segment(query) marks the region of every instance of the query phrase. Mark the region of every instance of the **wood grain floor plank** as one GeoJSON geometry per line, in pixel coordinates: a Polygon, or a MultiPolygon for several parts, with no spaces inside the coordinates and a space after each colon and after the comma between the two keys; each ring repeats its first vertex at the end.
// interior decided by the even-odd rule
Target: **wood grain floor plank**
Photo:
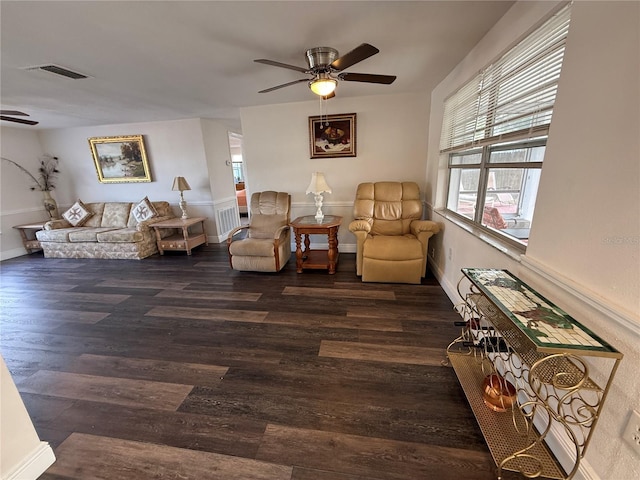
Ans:
{"type": "MultiPolygon", "coordinates": [[[[77,287],[77,284],[50,282],[44,282],[31,281],[25,282],[34,287],[37,287],[39,292],[42,291],[52,291],[56,292],[61,291],[68,291],[77,287]]],[[[3,296],[7,295],[7,296],[19,294],[20,295],[24,295],[24,284],[19,286],[8,286],[4,285],[0,287],[0,292],[3,296]]],[[[5,281],[7,280],[3,277],[5,281]]]]}
{"type": "Polygon", "coordinates": [[[291,312],[275,312],[271,311],[265,319],[265,323],[269,323],[312,328],[337,328],[362,330],[372,330],[388,332],[395,331],[399,332],[403,330],[401,322],[394,320],[355,317],[345,318],[344,316],[320,314],[309,314],[303,315],[291,312]]]}
{"type": "MultiPolygon", "coordinates": [[[[74,432],[167,445],[180,448],[213,452],[249,458],[254,458],[266,427],[266,422],[241,416],[227,416],[221,412],[211,415],[186,413],[79,400],[69,400],[30,394],[24,394],[26,408],[43,412],[34,421],[49,433],[62,426],[70,432],[74,432]]],[[[42,441],[49,441],[49,437],[41,436],[42,441]]],[[[60,434],[54,434],[53,440],[58,438],[60,434]]]]}
{"type": "Polygon", "coordinates": [[[46,480],[48,475],[61,475],[71,480],[85,480],[89,479],[104,480],[128,479],[143,480],[187,479],[210,480],[290,480],[293,467],[214,453],[197,451],[147,443],[76,433],[74,433],[58,447],[59,456],[57,461],[41,479],[46,480]]]}
{"type": "Polygon", "coordinates": [[[117,378],[62,372],[45,371],[41,370],[20,383],[20,391],[31,393],[45,392],[49,395],[57,397],[78,399],[132,406],[144,406],[161,410],[174,410],[178,408],[192,389],[193,385],[174,384],[117,378]]]}
{"type": "Polygon", "coordinates": [[[3,306],[0,312],[0,320],[4,322],[20,323],[25,325],[37,323],[42,323],[43,319],[46,319],[47,323],[52,323],[59,324],[64,322],[85,323],[93,324],[98,322],[108,316],[109,312],[101,312],[70,310],[50,308],[35,308],[31,306],[21,305],[16,306],[3,306]]]}
{"type": "Polygon", "coordinates": [[[433,319],[435,315],[435,321],[444,321],[448,323],[452,322],[451,310],[451,304],[446,305],[443,314],[434,315],[433,309],[427,308],[406,307],[400,304],[394,304],[392,305],[376,305],[354,306],[348,306],[346,315],[349,317],[386,318],[405,321],[409,321],[413,320],[422,321],[426,319],[433,319]]]}
{"type": "Polygon", "coordinates": [[[137,358],[125,358],[114,356],[83,354],[75,359],[67,368],[68,372],[95,375],[99,375],[108,370],[111,377],[135,379],[179,384],[216,386],[228,371],[228,367],[222,366],[137,358]]]}
{"type": "Polygon", "coordinates": [[[294,466],[293,472],[291,480],[379,480],[379,478],[375,478],[371,476],[366,476],[345,474],[333,471],[307,468],[294,466]]]}
{"type": "Polygon", "coordinates": [[[281,369],[281,374],[271,371],[261,375],[253,369],[238,370],[234,368],[230,370],[221,384],[214,388],[195,387],[178,411],[184,412],[217,415],[240,416],[298,427],[416,442],[478,450],[484,448],[481,437],[476,431],[474,422],[463,403],[463,395],[455,378],[449,378],[439,383],[427,381],[427,374],[421,384],[397,384],[392,395],[388,392],[388,383],[381,381],[349,381],[341,377],[331,378],[309,372],[307,377],[299,373],[287,375],[287,369],[281,369]],[[444,404],[438,410],[426,409],[422,406],[435,403],[444,404]]]}
{"type": "Polygon", "coordinates": [[[75,355],[56,351],[26,349],[21,347],[13,348],[4,346],[2,349],[4,360],[15,382],[18,383],[27,377],[29,377],[39,370],[61,371],[66,369],[76,359],[75,355]]]}
{"type": "Polygon", "coordinates": [[[460,318],[431,274],[418,285],[362,283],[355,273],[355,254],[342,254],[335,276],[319,270],[296,274],[294,255],[278,274],[231,271],[224,243],[196,248],[190,257],[181,253],[153,256],[141,261],[66,259],[46,259],[38,253],[1,262],[0,348],[41,439],[52,444],[62,470],[45,473],[40,480],[117,479],[177,478],[260,479],[263,465],[272,465],[289,480],[447,480],[496,478],[480,467],[477,472],[458,459],[490,456],[452,368],[439,366],[440,353],[459,332],[452,322],[460,318]],[[289,430],[263,437],[269,423],[289,430]],[[3,305],[22,318],[2,316],[3,305]],[[73,442],[92,442],[82,453],[73,442]],[[432,356],[433,365],[411,363],[432,356]],[[161,402],[169,396],[176,396],[170,405],[161,402]],[[273,453],[273,462],[259,456],[273,453]]]}
{"type": "Polygon", "coordinates": [[[324,288],[302,287],[286,286],[283,291],[283,295],[292,295],[331,298],[354,298],[365,299],[388,300],[395,300],[395,292],[387,290],[364,290],[340,288],[324,288]]]}
{"type": "Polygon", "coordinates": [[[54,293],[45,291],[45,292],[40,293],[38,298],[47,300],[66,301],[84,302],[89,303],[118,304],[130,298],[130,295],[112,294],[104,293],[100,294],[92,293],[79,293],[66,291],[62,292],[56,292],[54,293]]]}
{"type": "Polygon", "coordinates": [[[160,317],[189,318],[204,320],[208,320],[246,322],[254,322],[258,323],[263,322],[269,312],[265,311],[234,310],[224,309],[199,308],[187,307],[168,307],[156,307],[151,309],[146,315],[160,317]]]}
{"type": "Polygon", "coordinates": [[[139,281],[134,281],[122,279],[115,279],[111,280],[106,280],[97,284],[97,287],[129,288],[154,289],[162,289],[181,290],[187,287],[190,283],[186,282],[174,282],[170,281],[148,280],[142,279],[139,281]]]}
{"type": "Polygon", "coordinates": [[[47,298],[39,297],[36,292],[35,294],[11,295],[0,295],[0,313],[6,308],[18,308],[27,304],[35,308],[46,308],[50,306],[54,307],[58,303],[58,299],[54,297],[47,298]]]}
{"type": "Polygon", "coordinates": [[[443,348],[416,347],[397,345],[390,345],[370,344],[355,342],[323,341],[320,348],[319,356],[343,358],[358,360],[398,363],[406,363],[420,365],[424,365],[439,366],[445,358],[445,352],[443,348]]]}
{"type": "Polygon", "coordinates": [[[262,295],[261,293],[235,292],[230,292],[188,291],[182,290],[178,291],[172,290],[164,290],[155,295],[156,297],[163,298],[177,298],[187,300],[192,299],[196,299],[212,301],[220,300],[223,301],[231,301],[254,302],[258,301],[262,295]]]}
{"type": "Polygon", "coordinates": [[[495,478],[491,457],[486,452],[474,452],[437,446],[328,432],[294,428],[269,424],[257,455],[257,459],[278,463],[320,469],[330,469],[339,472],[383,480],[395,480],[418,479],[459,480],[461,472],[466,472],[469,478],[476,480],[495,478]]]}

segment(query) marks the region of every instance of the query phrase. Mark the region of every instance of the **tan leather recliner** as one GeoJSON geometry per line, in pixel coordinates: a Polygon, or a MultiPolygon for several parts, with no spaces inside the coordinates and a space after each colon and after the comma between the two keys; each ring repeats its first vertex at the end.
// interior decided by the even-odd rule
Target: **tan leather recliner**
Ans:
{"type": "Polygon", "coordinates": [[[361,275],[364,282],[404,283],[419,284],[426,273],[426,266],[428,239],[439,231],[439,226],[433,221],[422,220],[422,204],[418,185],[413,182],[377,182],[358,185],[354,207],[354,219],[349,226],[349,230],[355,234],[357,241],[357,276],[361,275]]]}
{"type": "Polygon", "coordinates": [[[252,194],[250,204],[250,224],[236,228],[230,232],[227,242],[230,264],[233,269],[243,271],[276,272],[281,270],[286,264],[291,256],[290,212],[291,198],[289,194],[284,192],[266,191],[252,194]],[[234,240],[234,236],[239,232],[246,229],[247,233],[246,238],[234,240]]]}

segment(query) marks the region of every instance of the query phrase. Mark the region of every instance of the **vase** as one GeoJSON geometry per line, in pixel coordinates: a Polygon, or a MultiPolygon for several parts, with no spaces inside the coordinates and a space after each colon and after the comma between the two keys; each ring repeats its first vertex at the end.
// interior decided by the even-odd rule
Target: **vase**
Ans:
{"type": "Polygon", "coordinates": [[[43,195],[43,201],[45,209],[52,220],[59,219],[60,217],[56,201],[52,197],[50,191],[42,191],[43,195]]]}

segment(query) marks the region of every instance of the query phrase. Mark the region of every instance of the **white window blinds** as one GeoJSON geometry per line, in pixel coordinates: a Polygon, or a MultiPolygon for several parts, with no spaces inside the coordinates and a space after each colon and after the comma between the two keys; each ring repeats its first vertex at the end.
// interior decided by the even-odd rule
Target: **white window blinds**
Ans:
{"type": "Polygon", "coordinates": [[[549,19],[544,24],[506,53],[498,60],[484,69],[470,81],[445,101],[445,108],[440,146],[440,151],[444,152],[505,141],[545,135],[548,131],[552,116],[558,82],[561,70],[570,17],[570,5],[567,5],[549,19]]]}

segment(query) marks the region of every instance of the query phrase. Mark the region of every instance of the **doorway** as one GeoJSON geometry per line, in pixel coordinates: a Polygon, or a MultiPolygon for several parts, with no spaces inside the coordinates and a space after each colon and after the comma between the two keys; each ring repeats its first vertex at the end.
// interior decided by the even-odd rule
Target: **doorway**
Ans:
{"type": "Polygon", "coordinates": [[[247,190],[246,187],[246,173],[243,158],[242,135],[230,131],[228,134],[231,160],[232,174],[238,207],[238,211],[240,224],[246,224],[248,220],[247,190]]]}

